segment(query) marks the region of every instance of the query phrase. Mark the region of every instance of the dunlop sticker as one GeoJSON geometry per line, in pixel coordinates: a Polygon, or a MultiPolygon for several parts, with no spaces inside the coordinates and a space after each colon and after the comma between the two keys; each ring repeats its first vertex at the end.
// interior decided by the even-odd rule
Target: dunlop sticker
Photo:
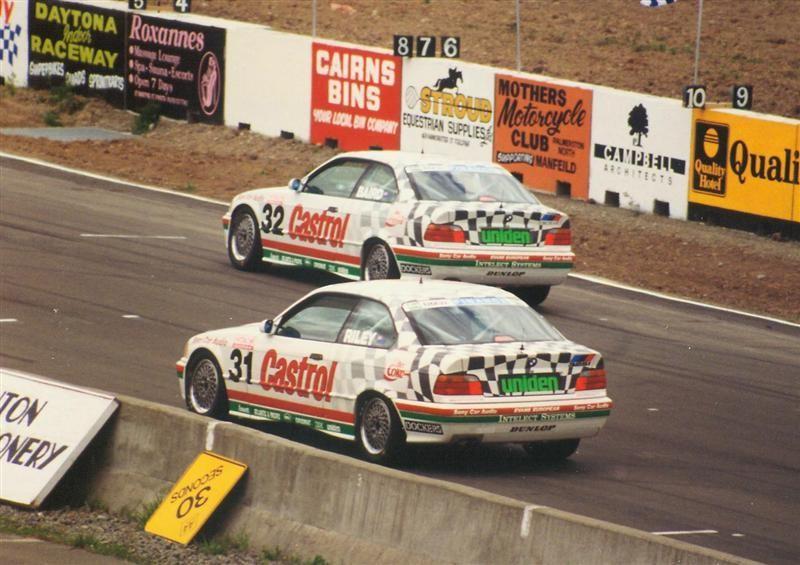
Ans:
{"type": "Polygon", "coordinates": [[[200,454],[187,469],[150,518],[145,527],[145,531],[185,545],[189,543],[247,470],[247,465],[207,451],[200,454]]]}

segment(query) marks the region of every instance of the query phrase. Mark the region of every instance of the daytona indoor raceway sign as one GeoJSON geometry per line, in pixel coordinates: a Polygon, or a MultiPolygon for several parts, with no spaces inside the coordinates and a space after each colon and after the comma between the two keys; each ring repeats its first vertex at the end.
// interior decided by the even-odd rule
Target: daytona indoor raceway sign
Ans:
{"type": "Polygon", "coordinates": [[[0,367],[0,499],[29,506],[38,507],[113,413],[118,405],[114,397],[0,367]]]}

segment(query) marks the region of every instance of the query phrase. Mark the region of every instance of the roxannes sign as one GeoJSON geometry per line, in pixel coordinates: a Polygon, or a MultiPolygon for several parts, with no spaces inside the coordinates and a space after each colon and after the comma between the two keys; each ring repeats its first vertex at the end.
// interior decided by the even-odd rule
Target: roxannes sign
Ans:
{"type": "Polygon", "coordinates": [[[400,58],[388,54],[325,43],[313,42],[312,50],[311,142],[321,144],[329,139],[336,140],[338,147],[347,150],[357,150],[379,147],[383,149],[400,149],[400,104],[402,81],[402,66],[400,58]]]}
{"type": "Polygon", "coordinates": [[[0,499],[26,505],[39,506],[45,498],[116,409],[117,403],[113,397],[0,367],[0,499]]]}

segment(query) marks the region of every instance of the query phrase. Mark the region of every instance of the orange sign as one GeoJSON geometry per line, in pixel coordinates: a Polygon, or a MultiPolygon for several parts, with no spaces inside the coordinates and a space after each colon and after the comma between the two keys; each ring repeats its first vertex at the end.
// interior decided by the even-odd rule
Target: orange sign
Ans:
{"type": "Polygon", "coordinates": [[[522,176],[522,182],[529,187],[555,192],[560,183],[568,183],[570,196],[586,200],[588,196],[592,94],[590,90],[538,81],[507,75],[495,75],[495,131],[493,160],[512,172],[522,176]]]}

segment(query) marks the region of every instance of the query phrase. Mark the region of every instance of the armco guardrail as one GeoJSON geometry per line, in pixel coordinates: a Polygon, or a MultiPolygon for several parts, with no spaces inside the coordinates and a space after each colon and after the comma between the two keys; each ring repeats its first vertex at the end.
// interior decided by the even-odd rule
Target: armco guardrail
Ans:
{"type": "Polygon", "coordinates": [[[473,489],[377,466],[294,443],[230,423],[213,421],[178,409],[120,396],[120,407],[108,429],[89,455],[87,497],[117,511],[125,508],[133,510],[165,493],[200,450],[207,449],[250,465],[247,474],[215,516],[214,527],[228,534],[245,533],[256,547],[280,547],[302,554],[314,552],[333,562],[356,563],[679,563],[683,564],[749,563],[744,559],[616,525],[510,499],[473,489]]]}

